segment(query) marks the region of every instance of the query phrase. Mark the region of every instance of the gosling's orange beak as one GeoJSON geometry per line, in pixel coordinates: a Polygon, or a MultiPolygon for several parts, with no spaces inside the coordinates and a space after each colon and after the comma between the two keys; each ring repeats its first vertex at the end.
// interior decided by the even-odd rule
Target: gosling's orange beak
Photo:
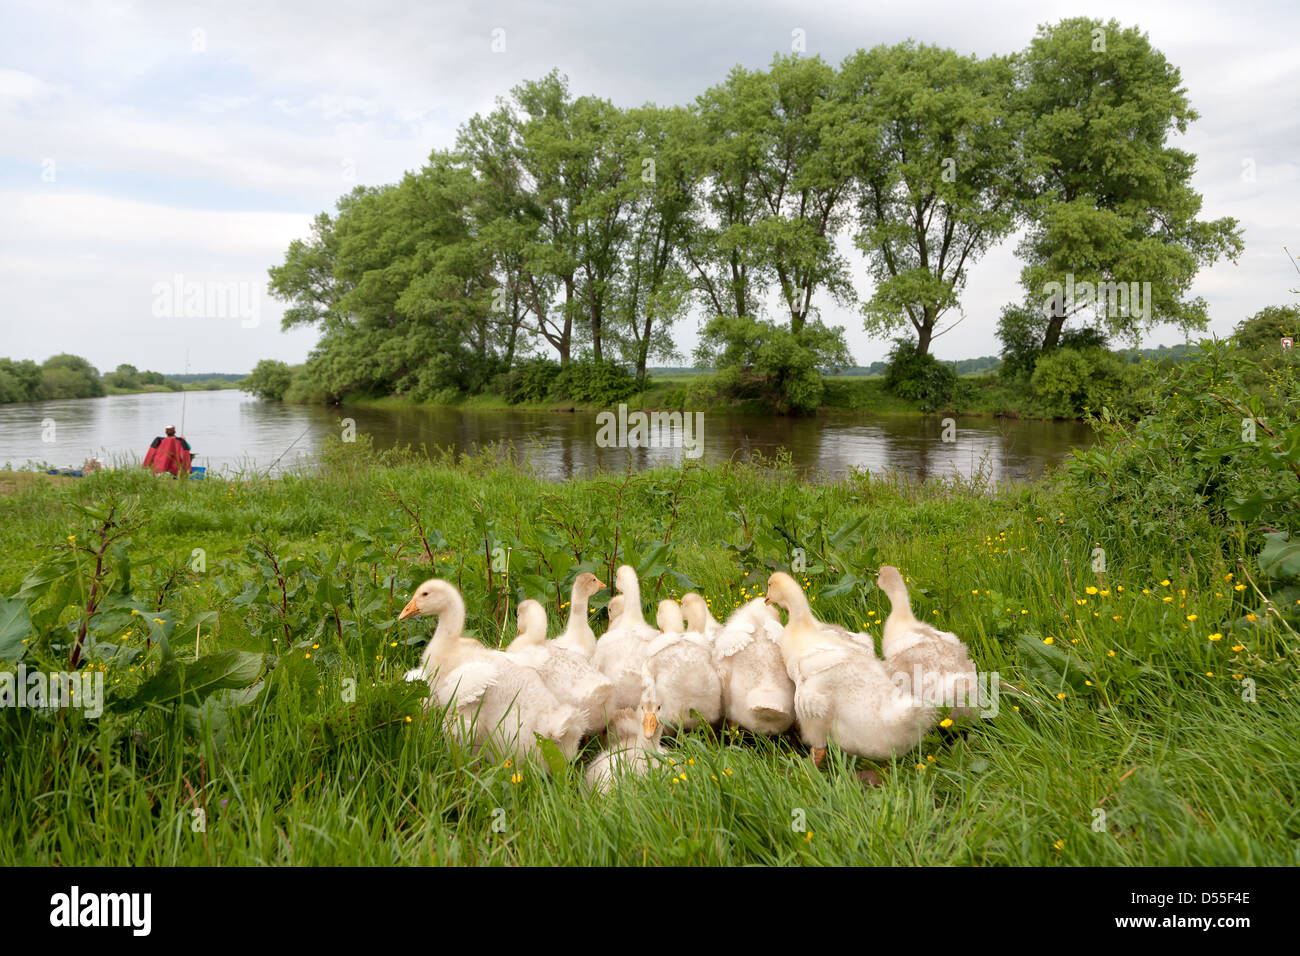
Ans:
{"type": "Polygon", "coordinates": [[[597,579],[596,583],[597,583],[599,589],[604,589],[608,587],[608,585],[598,579],[597,579]]]}
{"type": "Polygon", "coordinates": [[[764,602],[766,606],[771,606],[775,603],[773,598],[769,595],[765,594],[764,597],[764,602]]]}
{"type": "Polygon", "coordinates": [[[645,738],[652,738],[656,730],[658,723],[656,715],[652,712],[649,712],[644,715],[643,722],[643,727],[645,738]]]}
{"type": "Polygon", "coordinates": [[[399,616],[398,620],[404,620],[419,614],[419,609],[416,603],[414,596],[406,605],[399,616]]]}

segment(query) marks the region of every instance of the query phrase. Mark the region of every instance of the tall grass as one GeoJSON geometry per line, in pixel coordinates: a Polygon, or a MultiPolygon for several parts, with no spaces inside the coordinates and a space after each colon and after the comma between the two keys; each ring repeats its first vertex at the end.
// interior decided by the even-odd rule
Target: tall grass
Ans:
{"type": "MultiPolygon", "coordinates": [[[[830,485],[801,484],[782,462],[611,475],[556,486],[501,456],[420,464],[376,461],[337,455],[322,473],[270,480],[179,482],[124,471],[18,488],[1,502],[0,593],[13,594],[30,570],[88,524],[75,506],[134,499],[149,523],[132,538],[132,589],[149,597],[200,548],[207,567],[185,573],[163,601],[177,627],[172,647],[185,660],[230,647],[267,652],[268,668],[250,703],[202,711],[145,707],[89,720],[78,711],[0,710],[0,863],[10,864],[1048,864],[1079,865],[1292,864],[1300,862],[1300,748],[1295,744],[1296,650],[1287,633],[1254,612],[1250,556],[1227,547],[1181,556],[1155,542],[1130,544],[1103,575],[1090,571],[1093,540],[1075,530],[1074,500],[1051,483],[995,489],[855,477],[830,485]],[[819,772],[799,744],[699,731],[672,742],[672,765],[596,798],[583,792],[581,762],[552,775],[458,750],[401,681],[431,626],[392,621],[414,584],[435,573],[458,580],[469,602],[468,626],[490,644],[511,633],[514,601],[544,586],[546,560],[567,556],[558,577],[666,543],[665,570],[644,580],[646,602],[698,585],[720,616],[762,587],[769,569],[790,564],[771,527],[815,545],[825,530],[862,519],[851,540],[803,576],[819,616],[876,632],[889,604],[869,583],[883,560],[909,575],[916,613],[965,637],[979,666],[1009,684],[997,715],[961,733],[935,730],[914,754],[870,764],[833,751],[819,772]],[[248,543],[261,542],[284,564],[300,558],[302,584],[284,622],[272,601],[246,598],[262,574],[248,543]],[[494,545],[510,550],[510,573],[488,590],[487,573],[494,545]],[[834,585],[850,572],[863,582],[840,594],[834,585]]],[[[24,664],[56,669],[79,603],[69,599],[56,628],[34,640],[24,664]]],[[[100,663],[110,690],[127,695],[157,666],[156,647],[127,664],[100,663]]],[[[116,641],[143,650],[147,632],[126,628],[116,641]]],[[[545,591],[555,632],[562,595],[545,591]]]]}

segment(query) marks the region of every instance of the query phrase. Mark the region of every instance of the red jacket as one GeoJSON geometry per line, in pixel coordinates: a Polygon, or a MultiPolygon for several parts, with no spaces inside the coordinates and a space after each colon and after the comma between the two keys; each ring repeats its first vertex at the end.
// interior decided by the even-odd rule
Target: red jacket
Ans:
{"type": "Polygon", "coordinates": [[[158,473],[167,472],[174,475],[182,473],[189,474],[191,467],[191,455],[188,444],[183,438],[172,436],[155,438],[143,462],[144,467],[151,468],[158,473]]]}

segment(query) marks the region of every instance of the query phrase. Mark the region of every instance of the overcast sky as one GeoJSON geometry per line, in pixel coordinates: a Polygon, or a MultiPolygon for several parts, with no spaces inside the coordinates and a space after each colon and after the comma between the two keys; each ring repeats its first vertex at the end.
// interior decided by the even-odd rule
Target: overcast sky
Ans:
{"type": "MultiPolygon", "coordinates": [[[[356,184],[381,185],[422,164],[431,149],[452,145],[458,127],[520,81],[560,68],[575,94],[597,94],[621,105],[687,103],[738,63],[757,68],[790,49],[793,30],[805,31],[807,51],[838,65],[854,49],[911,38],[982,55],[1022,50],[1041,23],[1083,14],[1138,25],[1177,67],[1200,119],[1177,144],[1200,157],[1193,185],[1204,197],[1203,218],[1234,216],[1243,228],[1247,249],[1238,264],[1221,263],[1199,275],[1193,290],[1209,301],[1213,331],[1221,333],[1265,305],[1289,302],[1300,281],[1281,248],[1300,253],[1300,123],[1300,5],[1282,2],[1067,3],[1006,1],[987,3],[632,2],[483,2],[452,4],[368,0],[358,3],[225,0],[209,4],[0,0],[0,355],[38,360],[63,350],[85,355],[103,371],[125,362],[166,372],[195,371],[246,372],[261,357],[301,362],[316,339],[311,331],[279,332],[280,304],[255,293],[292,238],[305,235],[310,218],[356,184]],[[188,317],[160,291],[180,282],[241,282],[245,309],[232,302],[226,318],[188,317]],[[504,51],[492,52],[494,31],[504,39],[504,51]]],[[[997,311],[1018,296],[1014,238],[988,254],[970,273],[960,325],[934,343],[937,356],[952,359],[995,353],[997,311]]],[[[857,314],[821,299],[825,319],[846,326],[851,350],[861,365],[879,359],[887,344],[867,337],[857,314]]],[[[699,319],[684,320],[679,342],[690,348],[699,319]]],[[[858,295],[871,295],[860,259],[854,259],[858,295]]],[[[1162,329],[1147,344],[1181,342],[1176,329],[1162,329]]]]}

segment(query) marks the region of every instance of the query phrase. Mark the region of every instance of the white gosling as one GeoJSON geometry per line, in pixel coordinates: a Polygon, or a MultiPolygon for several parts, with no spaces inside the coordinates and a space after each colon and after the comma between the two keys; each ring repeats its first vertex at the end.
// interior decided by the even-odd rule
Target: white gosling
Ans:
{"type": "Polygon", "coordinates": [[[608,629],[612,629],[618,622],[622,615],[625,603],[625,597],[619,593],[610,598],[607,605],[608,625],[608,629]]]}
{"type": "Polygon", "coordinates": [[[451,582],[433,578],[421,584],[398,618],[402,620],[417,616],[438,616],[436,631],[425,649],[414,678],[427,682],[437,703],[447,708],[448,729],[468,742],[522,758],[541,758],[535,734],[551,739],[569,760],[576,756],[582,733],[582,714],[557,700],[534,670],[520,664],[505,653],[490,649],[463,634],[465,607],[462,596],[451,582]]]}
{"type": "Polygon", "coordinates": [[[586,660],[591,660],[596,648],[596,637],[588,621],[589,599],[607,586],[592,573],[584,572],[576,577],[571,589],[571,601],[568,621],[565,631],[554,640],[556,646],[581,655],[586,660]]]}
{"type": "Polygon", "coordinates": [[[662,633],[648,645],[641,671],[643,706],[658,707],[659,720],[676,730],[690,730],[702,723],[716,725],[723,716],[721,683],[713,663],[709,641],[701,632],[686,630],[681,607],[675,601],[665,600],[659,603],[657,618],[662,633]]]}
{"type": "Polygon", "coordinates": [[[616,570],[615,587],[625,598],[624,607],[617,620],[597,642],[592,664],[613,682],[615,688],[608,705],[612,711],[637,706],[641,697],[641,668],[648,643],[659,635],[658,629],[645,622],[642,609],[639,582],[634,568],[624,564],[616,570]]]}
{"type": "Polygon", "coordinates": [[[689,592],[682,596],[680,604],[686,621],[687,629],[703,634],[711,643],[721,632],[724,626],[714,618],[705,599],[696,592],[689,592]]]}
{"type": "Polygon", "coordinates": [[[896,687],[882,662],[865,648],[838,637],[813,616],[806,595],[790,575],[778,571],[769,577],[766,602],[784,607],[789,616],[780,641],[788,675],[795,684],[795,712],[803,741],[811,747],[814,765],[821,766],[828,741],[834,740],[842,750],[863,757],[881,759],[903,754],[915,747],[934,722],[935,711],[896,687]]]}
{"type": "Polygon", "coordinates": [[[795,687],[787,672],[781,649],[782,628],[777,610],[760,597],[750,601],[734,612],[720,630],[712,645],[715,666],[721,683],[724,712],[728,720],[755,733],[773,735],[782,733],[793,725],[795,687]]]}
{"type": "Polygon", "coordinates": [[[607,792],[627,774],[644,774],[661,760],[665,751],[661,745],[662,728],[653,712],[638,707],[619,710],[612,715],[608,728],[607,740],[604,747],[588,766],[585,776],[587,787],[593,792],[607,792]]]}
{"type": "Polygon", "coordinates": [[[977,714],[979,705],[978,675],[967,648],[955,634],[939,630],[914,616],[904,581],[897,568],[885,564],[878,574],[878,584],[890,599],[891,611],[883,626],[882,649],[885,663],[896,683],[931,704],[950,707],[953,719],[970,718],[977,714]]]}
{"type": "Polygon", "coordinates": [[[506,647],[505,652],[519,663],[532,668],[538,673],[546,687],[560,703],[574,708],[582,714],[581,726],[583,734],[594,734],[604,728],[613,684],[605,675],[590,665],[583,655],[559,646],[559,641],[546,641],[547,617],[545,609],[539,602],[529,599],[520,603],[517,609],[518,636],[506,647]]]}

